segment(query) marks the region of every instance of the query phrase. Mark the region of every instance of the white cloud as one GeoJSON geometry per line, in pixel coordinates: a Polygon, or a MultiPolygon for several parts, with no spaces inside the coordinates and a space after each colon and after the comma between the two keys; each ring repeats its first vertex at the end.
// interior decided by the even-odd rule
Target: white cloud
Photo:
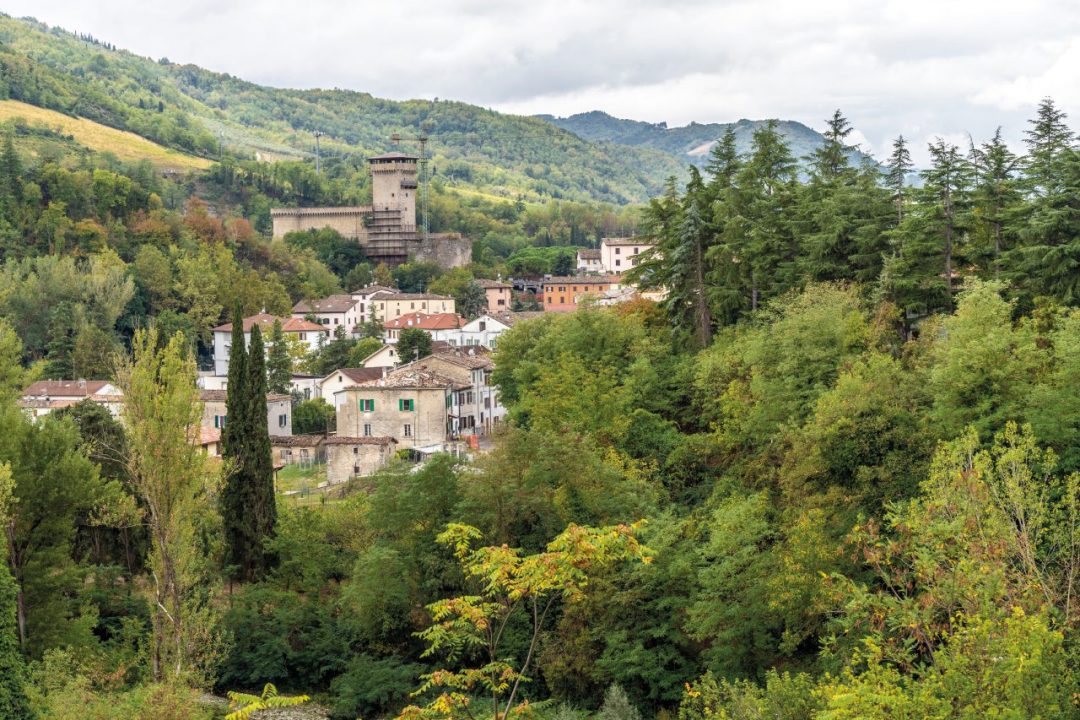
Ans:
{"type": "Polygon", "coordinates": [[[191,0],[185,3],[150,0],[9,0],[5,11],[91,34],[141,54],[192,63],[275,86],[352,88],[391,98],[448,97],[512,112],[568,114],[599,108],[618,116],[677,124],[769,117],[793,118],[820,128],[835,107],[844,110],[861,134],[860,143],[881,156],[899,132],[911,139],[917,159],[926,157],[923,148],[936,137],[983,139],[1001,124],[1009,141],[1017,143],[1037,100],[1051,94],[1067,111],[1080,112],[1080,15],[1069,0],[1035,0],[1011,4],[950,0],[835,0],[812,4],[801,0],[593,0],[587,3],[562,0],[414,0],[410,2],[310,0],[301,4],[272,0],[191,0]]]}

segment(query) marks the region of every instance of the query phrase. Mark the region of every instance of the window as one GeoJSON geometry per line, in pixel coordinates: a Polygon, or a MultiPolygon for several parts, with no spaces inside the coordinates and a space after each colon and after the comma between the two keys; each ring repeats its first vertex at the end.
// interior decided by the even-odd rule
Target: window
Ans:
{"type": "Polygon", "coordinates": [[[412,437],[412,426],[409,424],[405,424],[403,430],[403,437],[412,437]]]}
{"type": "Polygon", "coordinates": [[[372,427],[370,423],[364,424],[363,429],[363,437],[370,437],[372,434],[372,427]]]}
{"type": "Polygon", "coordinates": [[[278,419],[278,424],[279,428],[285,428],[287,425],[287,418],[288,420],[287,414],[279,414],[278,419]]]}
{"type": "Polygon", "coordinates": [[[559,300],[560,304],[565,304],[565,298],[564,296],[560,296],[559,300]]]}
{"type": "Polygon", "coordinates": [[[358,455],[359,453],[359,447],[357,446],[353,446],[353,451],[354,455],[358,455]]]}
{"type": "Polygon", "coordinates": [[[227,416],[223,415],[214,415],[214,427],[222,430],[225,426],[227,416]]]}
{"type": "Polygon", "coordinates": [[[358,407],[360,411],[365,412],[374,412],[374,399],[358,399],[358,407]]]}
{"type": "Polygon", "coordinates": [[[413,399],[399,399],[399,411],[406,412],[412,412],[415,408],[413,399]]]}
{"type": "Polygon", "coordinates": [[[500,306],[504,306],[506,301],[502,298],[501,298],[497,300],[497,305],[500,306]]]}
{"type": "Polygon", "coordinates": [[[633,250],[633,254],[635,254],[635,255],[639,253],[639,249],[638,247],[634,247],[633,250]]]}
{"type": "Polygon", "coordinates": [[[486,321],[480,321],[479,324],[479,331],[484,332],[482,331],[486,331],[486,321]]]}
{"type": "Polygon", "coordinates": [[[621,248],[617,247],[615,249],[615,254],[617,255],[621,254],[621,248]]]}
{"type": "Polygon", "coordinates": [[[617,267],[621,265],[621,260],[617,259],[615,261],[615,266],[617,267]]]}
{"type": "Polygon", "coordinates": [[[453,403],[453,395],[449,393],[446,397],[446,407],[450,409],[453,403]]]}
{"type": "Polygon", "coordinates": [[[358,464],[354,464],[353,469],[353,475],[355,476],[359,476],[360,474],[360,467],[358,464]]]}
{"type": "Polygon", "coordinates": [[[304,332],[303,332],[298,333],[300,341],[304,341],[307,339],[306,335],[308,335],[304,332]]]}

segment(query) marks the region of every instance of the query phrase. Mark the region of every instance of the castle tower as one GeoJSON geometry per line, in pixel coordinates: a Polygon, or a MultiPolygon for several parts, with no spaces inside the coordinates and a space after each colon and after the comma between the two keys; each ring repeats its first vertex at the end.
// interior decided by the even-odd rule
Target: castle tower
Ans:
{"type": "Polygon", "coordinates": [[[368,158],[372,175],[372,193],[373,211],[377,211],[392,209],[399,210],[400,225],[414,230],[416,226],[416,196],[418,191],[417,176],[417,157],[398,152],[392,152],[368,158]]]}

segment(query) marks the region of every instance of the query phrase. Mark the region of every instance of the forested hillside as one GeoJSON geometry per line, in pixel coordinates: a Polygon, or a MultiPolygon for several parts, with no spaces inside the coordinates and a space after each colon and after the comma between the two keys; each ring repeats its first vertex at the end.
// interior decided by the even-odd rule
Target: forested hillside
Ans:
{"type": "Polygon", "coordinates": [[[399,103],[348,90],[287,90],[265,87],[197,67],[140,57],[100,42],[30,20],[17,20],[0,16],[0,85],[4,96],[130,130],[162,144],[217,159],[220,144],[240,157],[284,160],[314,157],[314,131],[321,131],[323,152],[344,162],[358,162],[369,155],[387,151],[392,133],[409,137],[425,131],[429,137],[434,177],[497,196],[529,201],[555,199],[619,203],[640,202],[657,193],[666,177],[683,173],[682,164],[664,153],[647,148],[632,150],[584,140],[539,119],[507,115],[459,102],[418,100],[399,103]]]}
{"type": "MultiPolygon", "coordinates": [[[[346,139],[348,108],[381,100],[328,92],[320,123],[343,123],[320,175],[307,158],[257,162],[249,150],[296,158],[312,93],[277,93],[221,76],[141,58],[35,24],[3,19],[0,70],[12,115],[0,124],[0,695],[2,719],[219,720],[223,713],[207,696],[231,692],[239,705],[299,703],[307,695],[334,720],[671,720],[893,720],[897,718],[1077,718],[1080,701],[1080,147],[1064,113],[1048,98],[1034,111],[1021,157],[995,135],[963,148],[936,141],[916,188],[907,143],[898,137],[885,169],[852,158],[849,123],[838,110],[802,169],[776,121],[756,125],[745,151],[727,127],[704,164],[671,181],[643,209],[554,199],[556,190],[592,197],[590,176],[629,196],[647,185],[602,149],[547,127],[533,149],[477,149],[470,184],[441,170],[432,186],[433,229],[464,231],[476,240],[472,266],[450,270],[423,263],[373,267],[357,245],[328,230],[269,238],[270,205],[363,202],[368,191],[362,151],[384,130],[415,128],[430,104],[386,103],[383,124],[346,139]],[[627,280],[667,295],[521,320],[499,338],[492,372],[509,420],[470,458],[437,453],[422,464],[406,449],[379,471],[318,496],[275,493],[264,420],[266,391],[287,388],[291,369],[322,376],[368,356],[381,340],[338,338],[311,352],[253,338],[233,361],[222,460],[205,455],[196,374],[217,323],[376,282],[470,298],[474,278],[570,271],[575,247],[636,230],[657,244],[627,280]],[[119,418],[90,400],[29,420],[19,397],[37,378],[107,379],[125,393],[119,418]],[[598,174],[528,185],[529,158],[588,153],[598,174]],[[104,127],[153,140],[152,157],[122,158],[104,127]],[[85,118],[77,128],[18,114],[19,101],[85,118]],[[155,163],[164,156],[216,161],[206,171],[155,163]]],[[[320,400],[296,403],[295,426],[323,434],[335,408],[320,400]]],[[[447,102],[445,112],[481,118],[485,112],[447,102]]],[[[245,346],[239,322],[231,346],[245,346]]]]}
{"type": "MultiPolygon", "coordinates": [[[[707,163],[710,151],[729,129],[733,131],[737,151],[741,154],[749,153],[754,133],[766,122],[743,119],[733,123],[693,123],[679,127],[668,127],[666,123],[652,123],[616,118],[600,110],[563,117],[543,115],[539,117],[586,140],[608,142],[635,147],[655,148],[671,155],[681,162],[703,167],[707,163]]],[[[782,121],[777,124],[777,131],[784,139],[793,155],[800,163],[823,145],[826,140],[822,134],[800,123],[792,121],[782,121]]],[[[870,158],[861,152],[849,151],[850,158],[856,162],[870,158]]]]}

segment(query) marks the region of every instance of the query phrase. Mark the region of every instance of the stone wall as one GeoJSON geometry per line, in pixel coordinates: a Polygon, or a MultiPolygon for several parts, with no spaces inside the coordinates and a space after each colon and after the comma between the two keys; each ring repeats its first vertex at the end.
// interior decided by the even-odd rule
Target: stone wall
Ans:
{"type": "Polygon", "coordinates": [[[348,443],[348,438],[338,438],[338,442],[327,444],[325,448],[327,481],[331,485],[343,483],[352,478],[370,475],[387,464],[393,455],[395,445],[391,444],[348,443]]]}
{"type": "Polygon", "coordinates": [[[371,214],[372,208],[364,206],[349,207],[303,208],[277,208],[270,210],[273,224],[273,237],[280,238],[290,232],[300,232],[313,229],[332,228],[338,232],[345,238],[357,240],[363,244],[368,234],[363,219],[371,214]]]}
{"type": "Polygon", "coordinates": [[[419,261],[434,263],[444,268],[464,267],[472,263],[472,240],[456,233],[439,233],[430,235],[426,243],[422,238],[414,258],[419,261]]]}
{"type": "Polygon", "coordinates": [[[427,388],[423,389],[366,387],[362,385],[346,389],[343,394],[344,400],[337,406],[337,432],[343,436],[362,437],[366,435],[391,437],[397,440],[397,449],[445,443],[447,438],[446,425],[446,390],[442,388],[427,388]],[[374,400],[374,410],[369,412],[359,410],[358,402],[361,398],[374,400]],[[414,400],[414,411],[404,411],[399,409],[402,398],[414,400]],[[364,433],[365,425],[370,425],[370,433],[364,433]],[[409,435],[405,434],[405,425],[409,425],[409,435]]]}

